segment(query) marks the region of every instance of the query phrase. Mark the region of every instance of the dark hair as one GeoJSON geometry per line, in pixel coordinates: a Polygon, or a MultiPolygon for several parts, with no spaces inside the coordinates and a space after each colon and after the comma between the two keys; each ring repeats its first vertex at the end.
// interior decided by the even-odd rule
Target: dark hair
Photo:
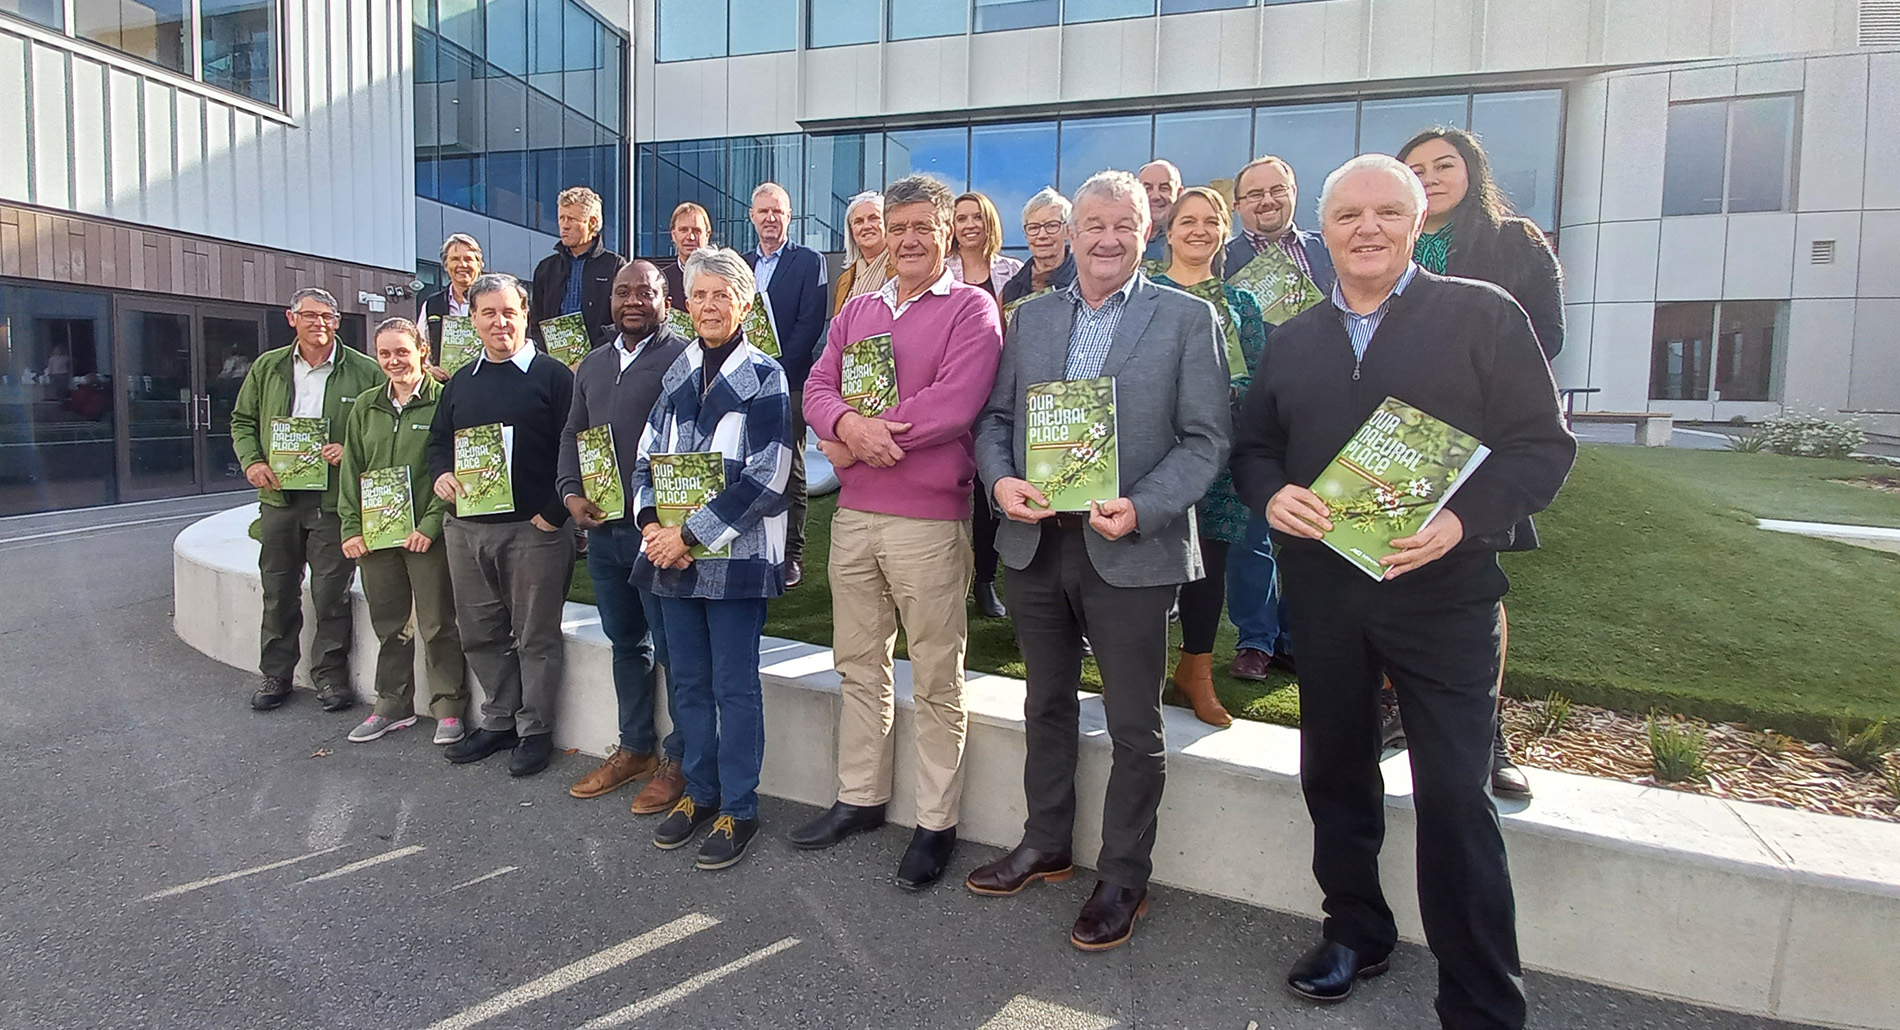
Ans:
{"type": "MultiPolygon", "coordinates": [[[[1404,163],[1412,151],[1426,142],[1442,139],[1458,151],[1466,166],[1468,185],[1466,194],[1453,213],[1452,219],[1461,229],[1474,228],[1478,225],[1495,232],[1505,220],[1515,214],[1508,200],[1497,186],[1488,158],[1477,136],[1463,129],[1443,126],[1437,126],[1418,133],[1401,148],[1397,156],[1404,163]]],[[[1471,235],[1466,231],[1458,236],[1467,238],[1471,235]]]]}

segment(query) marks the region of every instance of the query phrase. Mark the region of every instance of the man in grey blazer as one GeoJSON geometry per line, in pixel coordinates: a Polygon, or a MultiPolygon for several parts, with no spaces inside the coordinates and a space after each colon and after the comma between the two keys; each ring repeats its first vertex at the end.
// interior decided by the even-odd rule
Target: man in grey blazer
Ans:
{"type": "Polygon", "coordinates": [[[1083,635],[1089,634],[1102,673],[1104,709],[1113,746],[1096,887],[1073,927],[1072,944],[1085,951],[1106,950],[1127,941],[1145,907],[1166,760],[1160,698],[1167,657],[1167,614],[1178,585],[1204,575],[1193,511],[1227,457],[1230,438],[1228,370],[1210,304],[1154,284],[1137,271],[1150,216],[1143,186],[1127,172],[1104,171],[1078,189],[1069,218],[1078,277],[1070,287],[1026,303],[1013,315],[993,392],[975,428],[979,474],[1004,516],[995,543],[1008,570],[1009,606],[1027,668],[1025,790],[1028,814],[1021,844],[1003,858],[973,871],[966,885],[980,895],[1012,895],[1038,880],[1059,881],[1071,876],[1083,635]],[[1055,512],[1025,476],[1026,391],[1031,384],[1106,376],[1115,379],[1120,495],[1081,514],[1055,512]]]}

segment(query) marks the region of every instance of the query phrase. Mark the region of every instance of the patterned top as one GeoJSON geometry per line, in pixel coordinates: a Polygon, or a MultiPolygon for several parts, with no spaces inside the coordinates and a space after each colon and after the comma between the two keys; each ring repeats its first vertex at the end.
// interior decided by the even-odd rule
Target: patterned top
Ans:
{"type": "Polygon", "coordinates": [[[1141,273],[1138,268],[1123,285],[1103,301],[1099,308],[1091,308],[1083,299],[1079,279],[1071,283],[1064,293],[1074,304],[1075,312],[1064,377],[1070,380],[1093,378],[1099,376],[1127,300],[1141,273]]]}
{"type": "MultiPolygon", "coordinates": [[[[1229,284],[1222,284],[1227,308],[1236,322],[1242,352],[1247,364],[1244,375],[1233,379],[1230,386],[1230,404],[1237,419],[1241,402],[1258,368],[1273,327],[1265,322],[1259,301],[1251,291],[1229,284]]],[[[1206,494],[1195,506],[1201,534],[1206,538],[1234,544],[1244,540],[1249,511],[1235,490],[1230,469],[1223,464],[1206,494]]],[[[1158,285],[1180,289],[1184,288],[1164,274],[1155,276],[1153,281],[1158,285]]]]}
{"type": "Polygon", "coordinates": [[[1437,232],[1421,233],[1414,246],[1413,259],[1418,265],[1436,274],[1446,275],[1450,250],[1454,242],[1455,222],[1448,222],[1437,232]]]}
{"type": "Polygon", "coordinates": [[[1352,310],[1345,301],[1339,284],[1335,283],[1332,295],[1332,302],[1339,311],[1357,359],[1363,359],[1371,339],[1388,311],[1394,298],[1401,295],[1414,278],[1421,265],[1414,260],[1408,264],[1388,295],[1374,311],[1361,316],[1352,310]]]}
{"type": "Polygon", "coordinates": [[[1268,246],[1277,247],[1293,261],[1309,281],[1314,279],[1309,258],[1304,247],[1300,241],[1295,226],[1291,222],[1276,240],[1244,230],[1243,232],[1256,254],[1263,252],[1268,246]]]}

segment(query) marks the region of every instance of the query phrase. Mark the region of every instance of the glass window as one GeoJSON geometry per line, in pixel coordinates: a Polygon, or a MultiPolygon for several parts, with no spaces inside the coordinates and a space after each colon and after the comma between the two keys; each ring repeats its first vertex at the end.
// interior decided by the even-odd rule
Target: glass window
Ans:
{"type": "Polygon", "coordinates": [[[488,152],[486,160],[488,214],[495,218],[517,225],[528,225],[527,153],[523,151],[488,152]]]}
{"type": "Polygon", "coordinates": [[[1736,99],[1730,103],[1732,124],[1727,196],[1729,213],[1789,210],[1794,148],[1796,97],[1783,95],[1736,99]]]}
{"type": "Polygon", "coordinates": [[[971,130],[970,158],[971,189],[985,193],[996,206],[1002,219],[1005,247],[1026,246],[1019,218],[1013,217],[1034,194],[1052,182],[1057,170],[1057,124],[1048,122],[976,127],[971,130]]]}
{"type": "Polygon", "coordinates": [[[1789,304],[1782,301],[1726,301],[1719,304],[1715,366],[1715,399],[1727,401],[1773,401],[1780,400],[1789,304]]]}
{"type": "Polygon", "coordinates": [[[874,133],[811,137],[806,142],[806,197],[802,208],[806,213],[806,244],[822,250],[834,251],[843,249],[844,206],[848,198],[865,189],[883,183],[883,134],[874,133]]]}
{"type": "MultiPolygon", "coordinates": [[[[807,11],[807,45],[814,48],[871,43],[879,40],[879,0],[809,0],[807,11]]],[[[959,6],[944,0],[921,0],[923,5],[931,9],[949,8],[959,6]]]]}
{"type": "Polygon", "coordinates": [[[1727,101],[1672,104],[1668,109],[1664,161],[1662,215],[1688,215],[1721,213],[1722,206],[1727,124],[1727,101]]]}
{"type": "Polygon", "coordinates": [[[1250,157],[1253,115],[1251,109],[1161,113],[1155,116],[1154,157],[1171,161],[1180,171],[1183,185],[1231,185],[1231,178],[1250,157]]]}
{"type": "Polygon", "coordinates": [[[526,148],[538,150],[558,148],[563,145],[563,125],[566,115],[559,101],[540,90],[530,87],[527,91],[526,148]]]}
{"type": "Polygon", "coordinates": [[[0,286],[0,467],[0,515],[109,503],[116,499],[115,427],[118,416],[110,340],[110,301],[106,295],[78,291],[0,286]]]}
{"type": "Polygon", "coordinates": [[[1161,0],[1160,9],[1162,14],[1186,13],[1224,9],[1243,8],[1255,6],[1256,0],[1161,0]]]}
{"type": "Polygon", "coordinates": [[[1155,0],[1065,0],[1062,16],[1063,22],[1076,23],[1152,16],[1155,12],[1155,0]]]}
{"type": "Polygon", "coordinates": [[[1704,400],[1708,398],[1710,367],[1710,335],[1714,322],[1714,304],[1709,302],[1656,304],[1654,319],[1650,397],[1656,400],[1704,400]]]}
{"type": "Polygon", "coordinates": [[[528,227],[550,234],[558,234],[558,193],[568,185],[563,179],[562,152],[558,147],[531,151],[528,157],[528,170],[531,176],[529,185],[531,189],[528,227]]]}
{"type": "Polygon", "coordinates": [[[437,162],[437,199],[444,204],[479,213],[486,212],[482,197],[482,184],[485,180],[482,154],[462,156],[444,156],[437,162]]]}
{"type": "Polygon", "coordinates": [[[485,150],[522,150],[528,147],[527,86],[513,77],[499,76],[486,80],[486,122],[484,140],[485,150]]]}
{"type": "Polygon", "coordinates": [[[438,199],[436,180],[436,163],[433,156],[425,156],[419,153],[415,159],[416,175],[416,190],[419,196],[428,199],[438,199]]]}
{"type": "Polygon", "coordinates": [[[1299,195],[1295,221],[1316,232],[1318,225],[1318,201],[1326,176],[1355,155],[1358,105],[1352,102],[1331,103],[1262,108],[1256,113],[1253,156],[1277,156],[1292,166],[1299,195]]]}
{"type": "Polygon", "coordinates": [[[1468,95],[1444,97],[1413,97],[1368,101],[1362,104],[1357,152],[1396,155],[1403,144],[1419,132],[1437,126],[1467,128],[1468,95]]]}
{"type": "Polygon", "coordinates": [[[888,10],[889,22],[888,33],[890,40],[896,40],[961,35],[968,32],[969,4],[944,0],[890,0],[888,10]]]}
{"type": "Polygon", "coordinates": [[[603,56],[601,68],[595,78],[596,93],[594,107],[595,118],[608,130],[617,135],[621,129],[624,100],[622,93],[622,74],[625,58],[625,43],[616,35],[602,31],[603,56]]]}
{"type": "Polygon", "coordinates": [[[186,0],[73,0],[74,32],[80,37],[175,71],[188,74],[189,38],[188,34],[190,21],[186,0]]]}
{"type": "MultiPolygon", "coordinates": [[[[659,253],[671,253],[671,244],[665,221],[680,202],[693,201],[707,208],[714,221],[713,241],[724,246],[735,246],[730,221],[731,202],[726,193],[728,145],[724,139],[668,142],[651,145],[653,159],[649,175],[642,180],[641,189],[651,195],[652,224],[655,233],[653,247],[659,253]]],[[[751,240],[748,235],[735,243],[740,248],[751,240]]]]}
{"type": "Polygon", "coordinates": [[[725,55],[727,43],[727,13],[723,5],[707,3],[703,0],[656,0],[656,60],[665,62],[721,57],[725,55]]]}
{"type": "Polygon", "coordinates": [[[956,194],[968,190],[968,133],[964,127],[948,128],[899,130],[885,133],[885,161],[886,183],[913,173],[928,172],[943,180],[956,194]]]}
{"type": "Polygon", "coordinates": [[[1059,21],[1060,0],[974,0],[975,32],[985,32],[1054,25],[1059,21]]]}
{"type": "Polygon", "coordinates": [[[274,106],[277,102],[277,0],[201,0],[202,52],[203,79],[207,83],[274,106]]]}
{"type": "Polygon", "coordinates": [[[723,213],[719,206],[701,200],[713,216],[715,233],[721,232],[720,222],[723,216],[725,238],[736,242],[727,244],[741,250],[755,239],[748,217],[752,192],[761,183],[774,182],[785,188],[793,206],[790,237],[796,241],[806,238],[802,220],[806,213],[797,207],[797,200],[804,195],[803,181],[805,161],[802,134],[734,138],[731,142],[727,183],[724,193],[730,198],[723,213]]]}
{"type": "MultiPolygon", "coordinates": [[[[730,27],[729,54],[736,55],[790,51],[796,48],[796,0],[730,0],[730,27]]],[[[873,33],[877,29],[873,20],[873,33]]]]}
{"type": "Polygon", "coordinates": [[[485,9],[487,47],[485,56],[489,62],[502,71],[518,77],[525,77],[528,73],[528,38],[531,30],[528,17],[528,0],[489,0],[485,9]]]}
{"type": "MultiPolygon", "coordinates": [[[[1133,172],[1150,160],[1153,153],[1153,119],[1146,115],[1066,120],[1062,122],[1056,188],[1068,196],[1094,173],[1108,169],[1119,169],[1133,172]]],[[[998,206],[1005,223],[1017,222],[1020,207],[1014,212],[998,206]]]]}
{"type": "Polygon", "coordinates": [[[1471,104],[1471,130],[1479,136],[1491,164],[1494,178],[1515,211],[1548,230],[1555,229],[1563,98],[1562,90],[1547,91],[1477,94],[1471,104]]]}
{"type": "Polygon", "coordinates": [[[482,24],[481,0],[439,0],[438,31],[441,36],[471,52],[480,53],[485,52],[485,37],[482,24]]]}
{"type": "Polygon", "coordinates": [[[434,16],[435,0],[414,0],[412,7],[412,15],[415,26],[419,28],[433,30],[435,23],[434,16]]]}
{"type": "Polygon", "coordinates": [[[485,99],[484,80],[479,76],[476,60],[458,48],[444,43],[438,49],[437,70],[443,80],[438,86],[438,142],[445,152],[473,153],[485,149],[485,99]]]}
{"type": "Polygon", "coordinates": [[[601,64],[602,29],[599,23],[577,4],[569,2],[566,9],[563,51],[563,102],[568,109],[590,118],[594,117],[595,71],[601,64]]]}
{"type": "MultiPolygon", "coordinates": [[[[0,12],[11,14],[53,29],[63,29],[64,13],[64,0],[0,0],[0,12]]],[[[6,510],[1,505],[0,510],[6,510]]]]}

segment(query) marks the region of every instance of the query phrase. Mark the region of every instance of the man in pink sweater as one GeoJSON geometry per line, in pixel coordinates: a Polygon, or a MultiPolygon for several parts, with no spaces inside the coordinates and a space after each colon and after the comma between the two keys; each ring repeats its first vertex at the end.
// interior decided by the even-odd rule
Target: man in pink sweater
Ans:
{"type": "Polygon", "coordinates": [[[974,569],[969,526],[975,465],[972,427],[993,386],[1003,341],[998,309],[987,291],[958,282],[944,264],[952,232],[954,193],[935,178],[919,175],[899,179],[886,190],[884,217],[895,274],[878,293],[850,299],[831,323],[825,348],[805,384],[804,413],[842,484],[828,567],[834,614],[834,663],[842,678],[838,803],[823,816],[789,835],[798,848],[821,849],[882,825],[891,791],[894,741],[893,648],[900,619],[907,634],[915,704],[917,827],[895,878],[900,886],[917,891],[941,877],[954,847],[967,719],[963,702],[967,620],[965,598],[974,569]]]}

